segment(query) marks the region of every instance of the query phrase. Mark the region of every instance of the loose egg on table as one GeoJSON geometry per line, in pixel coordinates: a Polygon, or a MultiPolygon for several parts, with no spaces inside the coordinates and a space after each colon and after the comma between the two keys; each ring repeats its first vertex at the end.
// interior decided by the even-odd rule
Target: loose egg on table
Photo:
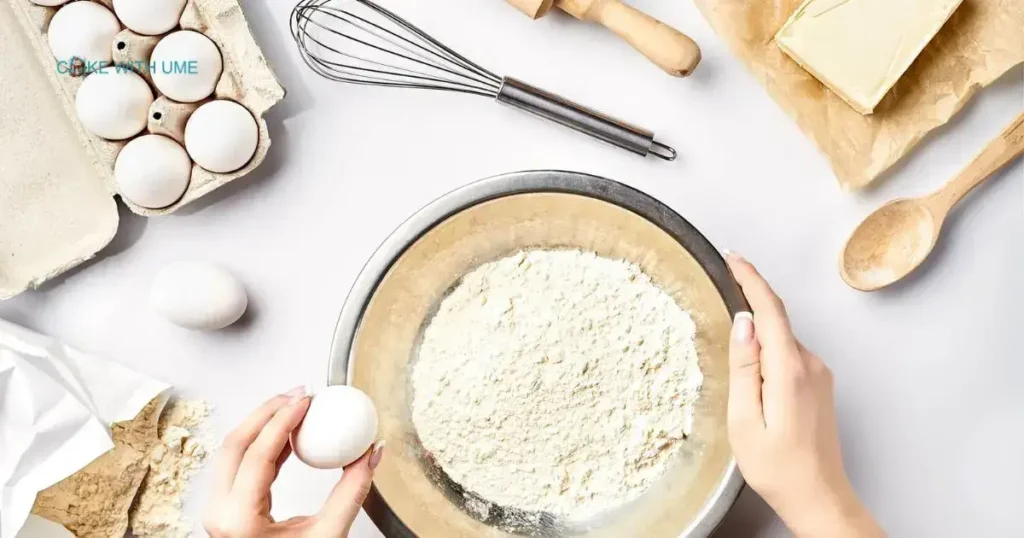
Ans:
{"type": "Polygon", "coordinates": [[[108,65],[112,62],[112,44],[116,35],[122,29],[116,16],[101,4],[89,1],[76,1],[60,8],[50,21],[47,31],[47,36],[51,52],[59,62],[70,62],[75,59],[83,60],[87,69],[91,70],[97,67],[108,65]]]}
{"type": "Polygon", "coordinates": [[[359,459],[370,447],[376,438],[378,425],[378,416],[373,402],[365,393],[353,387],[342,385],[333,385],[317,391],[312,397],[306,414],[301,424],[292,435],[291,444],[294,452],[299,459],[311,467],[322,469],[331,469],[344,467],[359,459]]]}
{"type": "Polygon", "coordinates": [[[118,154],[114,168],[114,176],[118,191],[123,198],[139,206],[152,209],[164,208],[179,200],[186,191],[190,182],[192,163],[183,147],[172,139],[159,135],[146,135],[131,140],[118,154]]]}
{"type": "Polygon", "coordinates": [[[223,71],[223,60],[218,48],[211,39],[200,33],[189,30],[181,30],[167,35],[158,42],[151,55],[151,65],[153,82],[158,90],[172,100],[189,103],[203,100],[213,94],[223,71]]]}
{"type": "Polygon", "coordinates": [[[76,108],[78,116],[83,126],[88,132],[106,139],[121,140],[134,136],[142,131],[147,125],[149,108],[155,99],[149,86],[141,76],[129,70],[117,70],[109,68],[87,75],[76,95],[76,108]]]}
{"type": "Polygon", "coordinates": [[[170,322],[186,328],[198,330],[218,330],[233,324],[244,314],[248,304],[245,288],[231,273],[211,263],[192,261],[181,261],[167,266],[158,273],[152,284],[150,300],[153,308],[170,322]]]}
{"type": "Polygon", "coordinates": [[[113,0],[113,8],[116,15],[125,26],[134,32],[144,35],[158,35],[168,32],[177,26],[187,0],[113,0]]]}
{"type": "Polygon", "coordinates": [[[255,119],[246,108],[232,101],[222,100],[215,100],[200,106],[190,117],[185,128],[184,139],[186,149],[196,164],[211,172],[220,173],[229,173],[244,167],[255,153],[258,145],[259,129],[255,119]]]}

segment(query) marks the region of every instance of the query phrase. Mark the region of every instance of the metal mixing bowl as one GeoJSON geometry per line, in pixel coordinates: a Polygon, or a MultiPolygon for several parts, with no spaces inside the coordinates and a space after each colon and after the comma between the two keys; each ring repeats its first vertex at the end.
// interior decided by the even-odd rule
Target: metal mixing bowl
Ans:
{"type": "Polygon", "coordinates": [[[748,307],[718,251],[682,217],[652,197],[618,182],[579,173],[535,170],[484,179],[441,197],[404,222],[371,257],[354,284],[337,324],[329,370],[329,384],[353,384],[373,398],[380,416],[379,436],[387,442],[387,453],[375,475],[374,487],[364,507],[387,538],[470,538],[510,536],[644,538],[711,535],[744,487],[726,439],[726,404],[728,389],[727,345],[732,316],[748,307]],[[483,514],[473,508],[474,495],[449,479],[424,451],[411,422],[409,367],[415,359],[421,332],[446,293],[471,269],[526,248],[577,248],[634,262],[693,316],[698,328],[697,345],[704,382],[695,412],[693,434],[686,439],[677,459],[663,478],[635,501],[591,520],[567,522],[547,514],[530,514],[502,508],[483,514]]]}

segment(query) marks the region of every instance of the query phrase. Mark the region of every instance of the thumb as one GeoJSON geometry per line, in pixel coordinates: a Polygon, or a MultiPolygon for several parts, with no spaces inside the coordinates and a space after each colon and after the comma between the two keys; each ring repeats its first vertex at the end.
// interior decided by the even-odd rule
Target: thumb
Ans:
{"type": "Polygon", "coordinates": [[[755,334],[755,329],[752,315],[747,312],[740,312],[735,317],[730,337],[729,358],[729,367],[730,373],[728,407],[728,424],[731,437],[755,429],[765,428],[762,406],[762,383],[760,353],[761,349],[755,334]]]}
{"type": "Polygon", "coordinates": [[[317,517],[317,536],[346,537],[366,498],[370,491],[374,471],[380,461],[384,445],[384,441],[377,441],[362,457],[345,468],[343,475],[332,491],[317,517]]]}

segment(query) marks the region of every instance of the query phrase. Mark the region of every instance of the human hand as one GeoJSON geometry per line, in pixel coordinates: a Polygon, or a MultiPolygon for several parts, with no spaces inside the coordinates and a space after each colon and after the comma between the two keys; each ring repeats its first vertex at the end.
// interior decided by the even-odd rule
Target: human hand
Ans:
{"type": "Polygon", "coordinates": [[[298,537],[346,538],[370,489],[374,470],[380,462],[383,445],[379,442],[358,460],[345,468],[342,478],[333,489],[320,512],[313,516],[300,516],[277,523],[270,515],[272,501],[270,489],[284,462],[291,454],[289,436],[300,424],[309,406],[310,400],[303,386],[270,399],[255,411],[225,439],[216,464],[212,498],[203,520],[204,527],[212,538],[298,537]]]}
{"type": "Polygon", "coordinates": [[[751,307],[752,313],[739,313],[734,320],[730,348],[730,386],[728,408],[728,435],[738,465],[748,484],[767,501],[797,537],[879,537],[886,535],[860,502],[844,470],[836,425],[832,374],[822,361],[795,338],[783,303],[751,264],[735,254],[727,254],[726,260],[751,307]]]}

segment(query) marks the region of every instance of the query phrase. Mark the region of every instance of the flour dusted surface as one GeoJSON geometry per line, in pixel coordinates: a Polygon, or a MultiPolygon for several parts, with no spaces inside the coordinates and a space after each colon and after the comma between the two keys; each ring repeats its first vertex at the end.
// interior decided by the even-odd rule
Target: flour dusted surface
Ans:
{"type": "Polygon", "coordinates": [[[694,341],[696,327],[690,316],[633,263],[570,250],[528,250],[482,266],[467,274],[445,299],[426,328],[412,375],[414,425],[424,446],[447,474],[467,490],[499,505],[530,511],[545,511],[571,519],[588,517],[636,498],[664,474],[691,428],[693,410],[702,382],[694,341]]]}
{"type": "Polygon", "coordinates": [[[208,455],[208,441],[198,434],[203,422],[210,415],[210,406],[205,401],[176,399],[169,402],[159,420],[159,442],[150,453],[149,470],[132,505],[130,521],[132,533],[136,538],[187,538],[192,536],[192,523],[184,518],[182,512],[182,501],[190,481],[203,465],[208,455]]]}
{"type": "Polygon", "coordinates": [[[206,447],[195,433],[209,413],[209,405],[202,401],[157,398],[145,406],[134,419],[112,425],[113,448],[82,469],[40,493],[32,509],[32,513],[63,525],[79,538],[123,538],[129,528],[135,538],[187,538],[192,535],[190,522],[183,520],[181,512],[182,498],[189,481],[206,459],[206,447]]]}

